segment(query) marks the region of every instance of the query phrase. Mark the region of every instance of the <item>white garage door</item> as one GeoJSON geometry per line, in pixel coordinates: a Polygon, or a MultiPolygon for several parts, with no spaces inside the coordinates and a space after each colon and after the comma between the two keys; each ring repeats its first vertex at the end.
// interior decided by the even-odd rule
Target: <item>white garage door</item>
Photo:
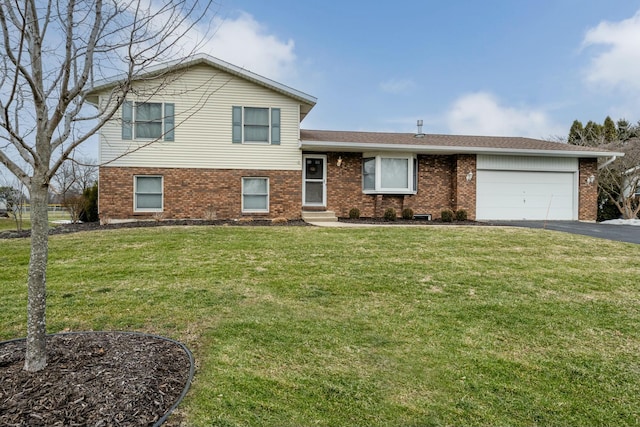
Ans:
{"type": "Polygon", "coordinates": [[[574,173],[570,172],[508,171],[500,170],[477,170],[477,210],[476,214],[478,219],[507,220],[574,220],[575,194],[574,173]]]}

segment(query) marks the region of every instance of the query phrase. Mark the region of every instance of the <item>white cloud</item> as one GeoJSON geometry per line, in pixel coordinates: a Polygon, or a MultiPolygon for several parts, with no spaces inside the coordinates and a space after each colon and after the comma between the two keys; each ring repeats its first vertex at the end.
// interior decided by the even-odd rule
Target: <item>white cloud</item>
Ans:
{"type": "MultiPolygon", "coordinates": [[[[294,51],[295,45],[293,40],[281,40],[275,35],[263,24],[259,22],[251,15],[245,12],[239,12],[236,17],[221,17],[218,10],[211,9],[197,24],[192,27],[193,22],[188,19],[176,25],[173,38],[168,41],[175,43],[166,53],[162,60],[175,59],[194,54],[205,53],[274,80],[279,81],[284,81],[296,77],[297,59],[294,51]]],[[[166,17],[159,13],[157,19],[166,17]]],[[[158,6],[150,6],[154,14],[153,8],[158,6]]]]}
{"type": "Polygon", "coordinates": [[[583,47],[602,46],[603,49],[595,53],[586,72],[586,81],[590,83],[602,84],[608,87],[616,87],[628,90],[629,89],[640,90],[640,54],[640,10],[633,17],[617,22],[610,22],[604,21],[587,31],[583,41],[583,47]]]}
{"type": "Polygon", "coordinates": [[[395,94],[409,93],[415,87],[415,83],[409,79],[391,79],[386,81],[379,84],[380,89],[384,92],[395,94]]]}
{"type": "Polygon", "coordinates": [[[494,95],[484,92],[478,92],[465,95],[457,99],[445,114],[445,120],[451,133],[456,134],[498,136],[517,136],[537,138],[547,138],[563,134],[567,131],[563,127],[553,123],[546,112],[542,110],[529,108],[517,108],[501,105],[499,101],[494,95]]]}
{"type": "Polygon", "coordinates": [[[227,19],[215,18],[213,24],[214,36],[202,47],[201,51],[274,80],[286,80],[296,75],[296,56],[294,52],[295,42],[291,39],[285,41],[270,33],[266,27],[257,21],[249,14],[242,12],[236,19],[227,19]]]}

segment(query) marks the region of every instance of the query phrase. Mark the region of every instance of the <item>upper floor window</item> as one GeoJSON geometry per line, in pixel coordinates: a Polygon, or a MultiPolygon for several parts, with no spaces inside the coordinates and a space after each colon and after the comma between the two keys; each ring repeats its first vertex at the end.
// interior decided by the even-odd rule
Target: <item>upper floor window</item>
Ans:
{"type": "Polygon", "coordinates": [[[417,160],[415,156],[411,155],[404,156],[388,155],[374,155],[364,157],[362,170],[363,178],[363,192],[372,194],[376,193],[399,194],[414,194],[417,190],[417,160]]]}
{"type": "Polygon", "coordinates": [[[232,143],[255,143],[272,144],[276,145],[280,144],[280,108],[269,108],[247,107],[234,106],[232,110],[232,143]]]}
{"type": "Polygon", "coordinates": [[[133,102],[129,101],[125,101],[122,106],[122,140],[141,139],[163,139],[167,141],[174,141],[174,121],[175,109],[173,103],[133,102]]]}

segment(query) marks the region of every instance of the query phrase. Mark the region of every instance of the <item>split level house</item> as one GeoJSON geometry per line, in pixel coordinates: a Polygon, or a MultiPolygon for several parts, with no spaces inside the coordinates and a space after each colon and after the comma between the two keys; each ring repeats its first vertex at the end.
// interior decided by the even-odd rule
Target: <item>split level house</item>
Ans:
{"type": "MultiPolygon", "coordinates": [[[[167,64],[140,77],[115,116],[101,130],[99,140],[99,213],[102,219],[144,219],[159,215],[165,218],[185,219],[300,218],[314,211],[346,218],[351,208],[359,208],[362,217],[382,217],[387,208],[392,207],[399,213],[409,207],[417,214],[439,218],[442,210],[466,210],[470,220],[596,220],[597,208],[597,159],[621,154],[529,138],[366,132],[301,129],[301,125],[316,103],[317,98],[205,54],[187,61],[167,64]]],[[[96,105],[104,105],[118,88],[118,78],[97,83],[88,98],[96,105]]]]}

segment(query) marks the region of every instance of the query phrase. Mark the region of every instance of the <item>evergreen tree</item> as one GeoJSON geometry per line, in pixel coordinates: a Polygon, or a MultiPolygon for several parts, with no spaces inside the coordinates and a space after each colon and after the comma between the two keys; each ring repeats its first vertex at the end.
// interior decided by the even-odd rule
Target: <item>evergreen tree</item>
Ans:
{"type": "Polygon", "coordinates": [[[617,121],[618,137],[618,139],[623,142],[628,141],[631,137],[631,126],[629,122],[623,118],[622,118],[617,121]]]}
{"type": "Polygon", "coordinates": [[[615,124],[611,118],[607,116],[604,121],[603,126],[603,135],[605,142],[609,143],[614,141],[617,139],[618,133],[615,124]]]}
{"type": "Polygon", "coordinates": [[[584,134],[586,142],[585,146],[586,145],[593,146],[599,145],[602,140],[602,125],[599,124],[590,120],[587,123],[584,128],[584,134]]]}
{"type": "Polygon", "coordinates": [[[574,120],[569,132],[568,143],[574,145],[583,145],[584,128],[582,122],[576,119],[574,120]]]}
{"type": "Polygon", "coordinates": [[[83,191],[84,207],[80,215],[80,221],[85,222],[94,222],[99,220],[98,212],[98,208],[97,204],[98,198],[98,184],[96,181],[92,187],[87,188],[83,191]]]}

